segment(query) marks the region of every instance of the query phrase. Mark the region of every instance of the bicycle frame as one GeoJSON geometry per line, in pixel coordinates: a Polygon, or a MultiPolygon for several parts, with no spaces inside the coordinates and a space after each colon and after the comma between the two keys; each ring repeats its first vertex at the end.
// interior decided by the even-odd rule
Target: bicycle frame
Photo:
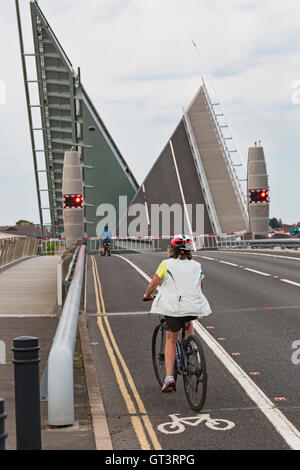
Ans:
{"type": "Polygon", "coordinates": [[[187,358],[185,352],[185,347],[184,349],[186,339],[185,334],[185,326],[184,326],[181,331],[181,340],[179,336],[177,343],[176,344],[176,359],[177,373],[180,375],[187,375],[187,358]],[[182,365],[182,358],[184,362],[182,365]]]}

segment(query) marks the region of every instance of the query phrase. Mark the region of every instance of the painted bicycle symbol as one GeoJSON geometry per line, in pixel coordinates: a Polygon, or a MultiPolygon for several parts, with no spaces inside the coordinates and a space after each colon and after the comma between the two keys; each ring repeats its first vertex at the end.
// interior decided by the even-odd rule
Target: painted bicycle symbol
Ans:
{"type": "Polygon", "coordinates": [[[191,417],[179,418],[180,414],[171,414],[170,417],[172,421],[161,424],[158,426],[158,430],[163,433],[168,434],[177,434],[181,433],[185,431],[185,426],[197,426],[203,423],[211,430],[222,431],[227,431],[235,427],[234,423],[228,420],[220,419],[215,419],[211,418],[209,414],[200,414],[196,416],[191,417]]]}

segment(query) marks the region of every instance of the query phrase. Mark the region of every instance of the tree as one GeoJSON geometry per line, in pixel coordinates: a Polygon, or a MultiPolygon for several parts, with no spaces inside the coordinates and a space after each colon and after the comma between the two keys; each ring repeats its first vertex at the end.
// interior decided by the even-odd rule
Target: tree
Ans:
{"type": "Polygon", "coordinates": [[[16,222],[16,224],[17,226],[22,225],[33,225],[33,222],[30,222],[26,220],[22,220],[22,219],[16,222]]]}
{"type": "Polygon", "coordinates": [[[274,229],[278,229],[282,227],[282,221],[279,219],[278,221],[275,217],[271,219],[270,219],[269,223],[272,228],[274,229]]]}

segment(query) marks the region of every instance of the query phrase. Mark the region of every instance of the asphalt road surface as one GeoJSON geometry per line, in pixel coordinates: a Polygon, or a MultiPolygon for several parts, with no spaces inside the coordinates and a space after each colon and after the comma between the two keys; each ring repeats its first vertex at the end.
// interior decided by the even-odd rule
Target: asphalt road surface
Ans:
{"type": "Polygon", "coordinates": [[[159,320],[155,315],[146,315],[150,305],[142,302],[148,279],[152,277],[165,254],[130,254],[108,257],[91,256],[88,260],[88,272],[86,284],[86,302],[89,332],[110,432],[114,449],[119,450],[145,449],[158,450],[233,449],[300,449],[300,257],[234,252],[200,252],[194,258],[201,263],[205,277],[204,291],[212,307],[213,314],[197,322],[196,330],[200,337],[206,354],[208,374],[208,393],[205,406],[198,415],[189,408],[180,376],[176,393],[162,394],[153,371],[151,353],[152,333],[159,320]],[[113,314],[105,317],[103,313],[113,314]]]}

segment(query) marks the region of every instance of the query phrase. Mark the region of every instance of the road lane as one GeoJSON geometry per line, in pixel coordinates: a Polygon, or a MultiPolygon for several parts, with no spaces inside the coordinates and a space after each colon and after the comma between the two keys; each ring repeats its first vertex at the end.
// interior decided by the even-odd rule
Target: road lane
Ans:
{"type": "MultiPolygon", "coordinates": [[[[242,266],[244,268],[251,269],[266,273],[272,276],[277,276],[280,278],[287,279],[300,284],[300,257],[289,257],[281,255],[259,254],[233,252],[221,251],[219,252],[214,252],[209,255],[212,260],[216,260],[221,263],[232,263],[237,264],[238,267],[242,266]]],[[[201,258],[207,255],[197,254],[196,257],[201,263],[201,258]]],[[[207,260],[207,257],[203,258],[207,260]]]]}
{"type": "MultiPolygon", "coordinates": [[[[275,403],[275,398],[283,398],[287,400],[276,404],[285,409],[285,413],[299,430],[300,424],[300,405],[299,400],[300,380],[299,367],[292,362],[292,343],[299,339],[300,329],[299,307],[300,303],[299,298],[300,292],[298,287],[285,284],[271,277],[266,277],[209,259],[199,259],[206,277],[204,290],[211,304],[214,314],[201,322],[206,326],[215,326],[210,332],[215,339],[222,338],[222,345],[229,354],[240,354],[234,358],[248,374],[259,371],[260,375],[252,376],[257,384],[266,392],[268,397],[275,403]]],[[[142,262],[145,269],[154,271],[157,264],[164,255],[159,256],[143,255],[142,262]]],[[[140,255],[126,255],[131,261],[138,260],[141,265],[140,255]]],[[[222,253],[210,253],[209,258],[221,258],[222,253]]]]}
{"type": "MultiPolygon", "coordinates": [[[[186,424],[184,432],[176,434],[165,434],[159,430],[158,426],[171,420],[170,415],[179,414],[179,418],[196,416],[189,408],[184,395],[182,384],[179,383],[178,391],[171,396],[162,394],[154,376],[151,359],[151,338],[154,327],[158,322],[157,318],[143,317],[110,317],[109,321],[116,342],[131,374],[132,379],[143,402],[153,428],[163,449],[248,449],[252,448],[263,449],[269,448],[286,449],[287,445],[226,370],[209,349],[205,348],[209,372],[209,391],[206,405],[201,416],[208,415],[208,421],[199,423],[194,427],[186,424]],[[234,424],[233,428],[225,431],[208,428],[211,418],[228,420],[234,424]]],[[[96,317],[90,316],[88,322],[101,389],[113,443],[115,449],[125,449],[140,448],[140,443],[134,431],[111,364],[96,317]]],[[[149,307],[141,302],[146,283],[126,262],[112,258],[96,259],[103,290],[103,294],[107,311],[141,311],[149,307]]],[[[128,255],[128,258],[138,257],[138,263],[152,275],[163,255],[128,255]]],[[[89,280],[91,274],[89,268],[87,285],[88,311],[95,315],[96,302],[92,300],[92,284],[89,280]]],[[[124,375],[124,382],[129,390],[128,381],[124,375]]]]}

